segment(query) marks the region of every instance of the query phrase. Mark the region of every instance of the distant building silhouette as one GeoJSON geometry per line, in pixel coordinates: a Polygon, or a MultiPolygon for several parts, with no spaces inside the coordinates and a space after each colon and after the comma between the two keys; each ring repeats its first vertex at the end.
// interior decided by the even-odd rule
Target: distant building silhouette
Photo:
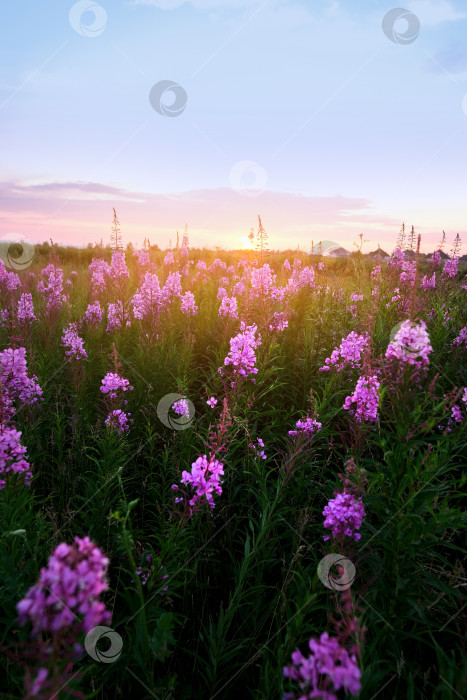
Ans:
{"type": "Polygon", "coordinates": [[[390,257],[388,253],[383,250],[378,243],[378,247],[375,251],[368,253],[369,258],[378,259],[384,260],[390,257]]]}
{"type": "Polygon", "coordinates": [[[351,255],[350,251],[349,251],[342,247],[340,247],[333,250],[326,255],[329,257],[345,257],[351,255]]]}

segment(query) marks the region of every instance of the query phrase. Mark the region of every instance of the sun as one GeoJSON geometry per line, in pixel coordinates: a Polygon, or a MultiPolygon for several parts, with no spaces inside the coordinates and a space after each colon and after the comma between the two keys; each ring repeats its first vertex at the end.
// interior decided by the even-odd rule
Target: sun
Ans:
{"type": "Polygon", "coordinates": [[[254,239],[251,239],[248,234],[242,234],[235,237],[235,246],[237,249],[248,250],[252,250],[254,247],[254,239]]]}

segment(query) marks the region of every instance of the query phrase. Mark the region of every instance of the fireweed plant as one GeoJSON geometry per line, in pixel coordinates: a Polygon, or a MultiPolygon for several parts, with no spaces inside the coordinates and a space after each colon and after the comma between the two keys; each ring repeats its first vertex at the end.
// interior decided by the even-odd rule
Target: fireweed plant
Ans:
{"type": "MultiPolygon", "coordinates": [[[[337,692],[342,690],[357,696],[361,689],[361,672],[357,662],[365,630],[360,627],[355,611],[350,590],[351,580],[345,566],[339,565],[339,558],[335,565],[339,575],[337,581],[342,587],[340,598],[336,602],[340,618],[332,618],[336,633],[336,637],[329,637],[328,632],[323,632],[320,637],[310,639],[308,645],[311,656],[305,657],[297,648],[292,655],[292,663],[283,668],[284,676],[294,681],[298,688],[298,692],[288,692],[284,694],[284,699],[288,700],[323,697],[327,700],[338,700],[337,692]]],[[[335,498],[331,499],[323,510],[324,528],[331,528],[331,534],[322,536],[325,541],[332,538],[344,562],[346,537],[358,541],[361,537],[359,531],[365,512],[361,498],[365,476],[363,472],[358,475],[358,483],[353,483],[358,472],[354,460],[350,459],[346,464],[345,475],[338,475],[343,481],[343,490],[335,493],[335,498]]],[[[332,582],[334,576],[330,575],[328,582],[332,582]]]]}
{"type": "Polygon", "coordinates": [[[19,623],[23,625],[30,624],[32,639],[36,641],[36,660],[40,665],[36,675],[26,672],[25,689],[27,697],[51,697],[64,689],[71,674],[72,663],[84,653],[83,643],[85,635],[97,626],[111,624],[111,614],[99,599],[101,593],[107,589],[106,573],[109,561],[95,544],[87,537],[81,539],[76,537],[72,545],[61,543],[52,554],[46,567],[42,568],[39,580],[18,604],[19,623]]]}
{"type": "MultiPolygon", "coordinates": [[[[0,549],[2,698],[164,698],[343,698],[454,698],[467,696],[466,648],[465,523],[467,392],[466,362],[466,268],[457,242],[447,254],[445,239],[431,256],[422,256],[414,234],[402,230],[392,255],[375,260],[361,252],[363,243],[346,259],[299,251],[209,251],[190,248],[187,231],[172,250],[162,251],[146,242],[143,250],[75,249],[40,244],[29,267],[15,271],[0,263],[0,549]],[[100,662],[82,650],[89,625],[111,627],[122,640],[121,654],[111,663],[100,662]],[[344,590],[325,586],[317,572],[328,554],[351,561],[356,578],[344,590]],[[161,400],[177,393],[165,424],[161,419],[161,400]],[[187,416],[188,399],[196,412],[187,416]]],[[[348,571],[337,563],[330,573],[338,581],[348,571]]]]}

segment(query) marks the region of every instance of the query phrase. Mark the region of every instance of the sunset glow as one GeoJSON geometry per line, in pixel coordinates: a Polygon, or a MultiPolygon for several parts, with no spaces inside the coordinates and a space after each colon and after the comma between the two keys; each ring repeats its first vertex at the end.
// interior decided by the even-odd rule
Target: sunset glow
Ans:
{"type": "Polygon", "coordinates": [[[29,3],[27,17],[17,3],[6,4],[0,36],[0,120],[2,124],[0,178],[0,237],[16,232],[34,241],[50,240],[78,245],[108,239],[113,206],[117,207],[125,241],[140,247],[146,236],[164,248],[187,223],[194,246],[248,247],[243,240],[260,212],[274,248],[307,248],[312,240],[337,239],[348,249],[361,231],[373,246],[391,247],[403,221],[422,235],[422,251],[435,248],[444,229],[451,240],[458,231],[465,240],[465,162],[467,158],[467,64],[463,47],[467,12],[456,0],[409,0],[406,10],[416,23],[404,30],[406,19],[392,20],[390,3],[382,0],[369,4],[359,0],[350,6],[333,0],[293,0],[289,3],[248,0],[140,0],[102,5],[86,1],[72,4],[29,3]]]}

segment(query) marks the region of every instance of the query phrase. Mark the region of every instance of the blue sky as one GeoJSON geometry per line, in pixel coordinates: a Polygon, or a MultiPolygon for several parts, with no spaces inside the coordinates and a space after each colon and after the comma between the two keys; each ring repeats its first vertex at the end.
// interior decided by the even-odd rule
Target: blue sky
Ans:
{"type": "MultiPolygon", "coordinates": [[[[423,250],[433,249],[444,228],[450,241],[459,231],[467,244],[467,227],[465,207],[467,136],[467,6],[458,0],[411,0],[403,6],[419,20],[420,31],[407,45],[388,40],[381,23],[394,4],[385,0],[342,2],[334,0],[190,0],[157,0],[84,2],[16,0],[3,6],[0,41],[0,237],[16,232],[33,240],[53,240],[74,243],[108,239],[113,205],[117,208],[125,240],[140,245],[146,235],[164,248],[187,223],[193,245],[236,247],[243,245],[260,212],[274,248],[309,247],[311,240],[333,239],[350,248],[361,231],[370,242],[391,248],[403,220],[422,234],[423,250]],[[148,100],[151,87],[166,79],[183,87],[187,105],[177,117],[158,113],[148,100]]],[[[407,27],[402,17],[394,27],[399,34],[407,27]]],[[[169,105],[170,92],[162,98],[169,105]]]]}

